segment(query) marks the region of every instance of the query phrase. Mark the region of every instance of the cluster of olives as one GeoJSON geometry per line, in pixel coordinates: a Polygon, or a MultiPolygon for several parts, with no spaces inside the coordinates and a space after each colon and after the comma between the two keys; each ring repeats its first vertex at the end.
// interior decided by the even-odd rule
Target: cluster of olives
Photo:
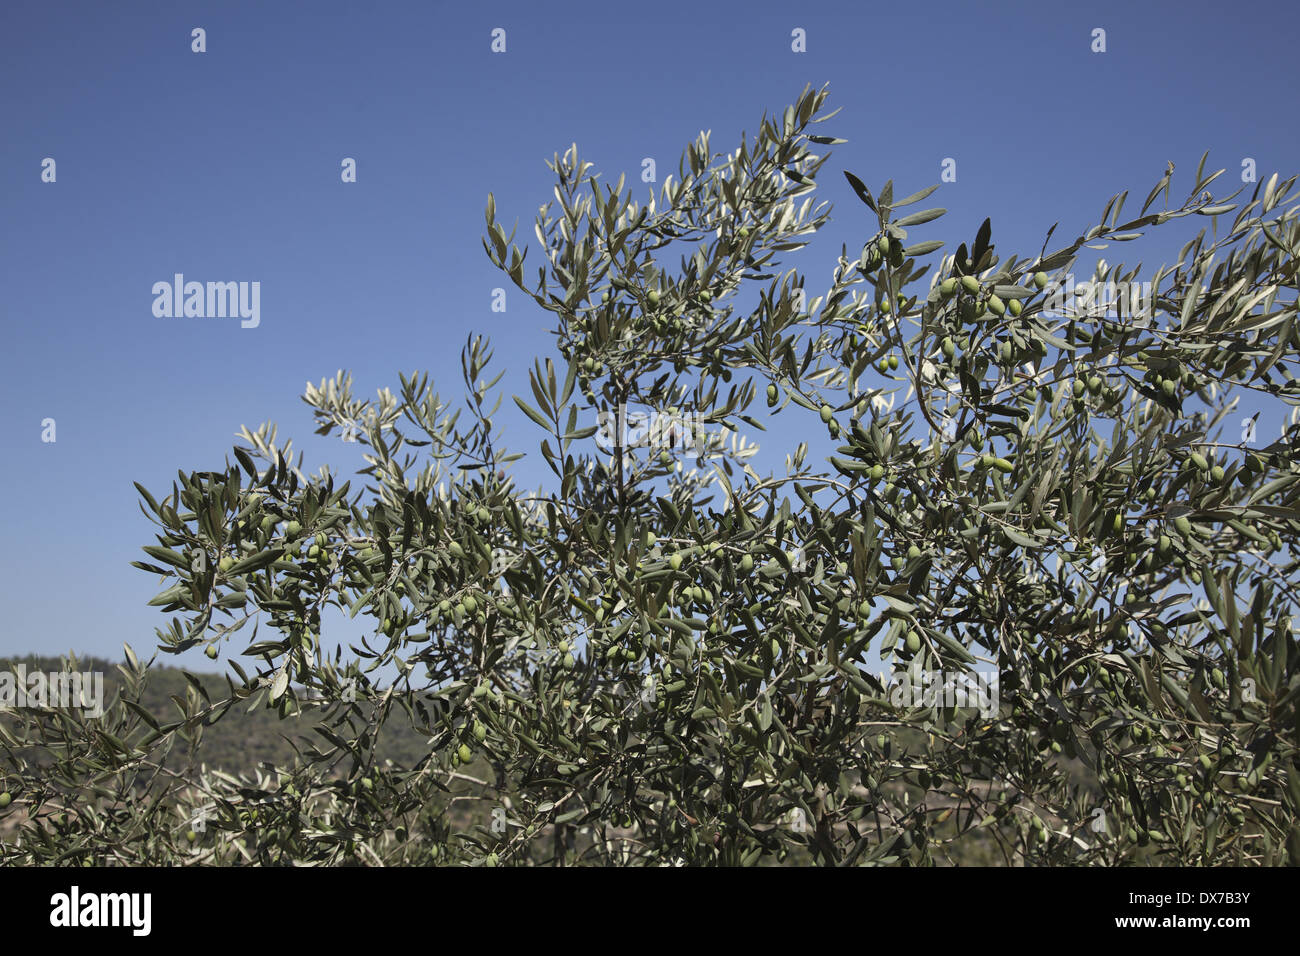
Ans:
{"type": "Polygon", "coordinates": [[[868,245],[864,250],[860,265],[862,271],[869,274],[876,271],[884,261],[888,260],[890,266],[896,269],[902,267],[905,261],[905,257],[901,241],[894,237],[883,234],[877,238],[876,242],[868,245]]]}

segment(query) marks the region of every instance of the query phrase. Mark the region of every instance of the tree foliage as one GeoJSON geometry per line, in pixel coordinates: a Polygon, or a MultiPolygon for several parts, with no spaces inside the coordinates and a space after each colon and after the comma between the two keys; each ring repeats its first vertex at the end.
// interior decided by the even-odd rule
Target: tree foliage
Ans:
{"type": "Polygon", "coordinates": [[[159,534],[138,568],[165,577],[159,649],[238,648],[224,699],[195,688],[164,718],[122,701],[96,727],[44,722],[54,763],[10,769],[11,788],[30,794],[76,791],[93,818],[55,832],[38,800],[3,851],[9,859],[176,860],[194,851],[142,836],[149,813],[183,819],[210,808],[204,861],[686,864],[995,862],[1049,864],[1300,862],[1296,613],[1297,415],[1272,440],[1240,419],[1300,406],[1295,254],[1300,237],[1290,178],[1215,198],[1203,158],[1186,201],[1170,206],[1173,165],[1127,221],[1122,193],[1073,242],[1025,256],[995,254],[991,224],[934,262],[943,242],[918,235],[943,209],[915,209],[936,186],[902,199],[845,174],[872,223],[860,257],[842,250],[825,293],[808,297],[803,275],[780,264],[830,218],[813,197],[832,137],[816,134],[827,92],[808,90],[724,157],[701,135],[646,205],[600,182],[575,146],[551,162],[557,186],[534,226],[543,261],[533,276],[488,199],[484,251],[520,291],[553,317],[556,355],[537,359],[515,404],[540,431],[540,459],[554,478],[533,492],[517,487],[497,420],[504,399],[488,342],[473,336],[463,350],[464,401],[452,402],[418,374],[372,401],[354,400],[346,373],[306,390],[321,435],[339,431],[365,449],[360,490],[323,468],[309,477],[270,424],[244,434],[224,470],[183,474],[162,499],[137,486],[159,534]],[[274,708],[287,723],[311,715],[318,740],[281,773],[242,781],[210,770],[141,782],[171,738],[196,731],[232,706],[274,708]],[[1143,279],[1139,268],[1097,263],[1092,293],[1062,304],[1056,288],[1085,251],[1208,219],[1172,264],[1143,279]],[[899,702],[897,679],[996,672],[1000,702],[991,712],[925,696],[899,702]],[[763,474],[752,438],[778,415],[798,416],[806,440],[763,474]],[[376,758],[383,737],[399,726],[427,737],[427,755],[406,765],[376,758]],[[328,656],[320,632],[332,608],[366,624],[364,637],[328,656]],[[1105,308],[1107,291],[1151,285],[1150,308],[1105,308]],[[616,422],[623,408],[647,411],[654,425],[631,437],[616,422]],[[451,827],[446,808],[460,800],[480,807],[474,826],[451,827]],[[148,785],[157,802],[124,802],[123,793],[148,785]]]}

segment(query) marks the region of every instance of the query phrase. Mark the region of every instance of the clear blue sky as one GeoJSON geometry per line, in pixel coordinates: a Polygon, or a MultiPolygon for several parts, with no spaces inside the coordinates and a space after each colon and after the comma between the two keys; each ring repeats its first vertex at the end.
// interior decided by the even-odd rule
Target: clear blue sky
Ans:
{"type": "MultiPolygon", "coordinates": [[[[1035,253],[1051,223],[1061,220],[1054,247],[1096,220],[1108,196],[1129,187],[1133,213],[1170,159],[1178,165],[1172,198],[1182,199],[1204,149],[1235,184],[1243,156],[1256,159],[1259,179],[1300,168],[1294,82],[1294,7],[1275,3],[767,3],[539,4],[200,2],[47,3],[7,0],[0,9],[0,323],[0,430],[5,547],[0,558],[0,654],[78,652],[120,657],[123,640],[147,654],[165,617],[146,605],[157,579],[128,566],[154,538],[131,482],[165,493],[177,472],[221,467],[239,427],[271,420],[307,454],[307,471],[326,461],[345,475],[361,465],[356,446],[315,438],[302,385],[350,368],[359,397],[398,383],[397,371],[428,370],[446,393],[459,394],[459,346],[475,330],[493,337],[512,392],[527,393],[526,368],[550,347],[545,321],[487,260],[480,243],[487,192],[495,192],[499,219],[532,240],[532,218],[554,182],[543,161],[574,142],[608,179],[637,183],[642,156],[656,157],[662,179],[702,128],[723,153],[811,85],[830,84],[830,107],[844,110],[820,129],[844,139],[822,171],[820,197],[834,202],[833,221],[797,263],[814,294],[825,287],[841,242],[855,254],[872,231],[839,170],[851,169],[873,189],[892,176],[903,194],[939,181],[941,159],[955,157],[959,176],[933,198],[951,212],[918,233],[968,243],[987,214],[1000,252],[1035,253]],[[237,321],[155,318],[151,286],[180,272],[192,279],[261,281],[261,326],[243,330],[237,321]],[[489,310],[492,287],[512,289],[505,315],[489,310]],[[357,159],[358,183],[340,182],[342,158],[357,159]],[[57,419],[57,444],[41,443],[41,420],[57,419]],[[206,29],[207,53],[190,52],[192,28],[206,29]],[[507,30],[507,53],[490,52],[491,30],[507,30]],[[1107,53],[1091,53],[1091,30],[1106,29],[1107,53]],[[40,181],[43,158],[57,160],[57,183],[40,181]],[[793,29],[807,31],[807,53],[790,52],[793,29]]],[[[507,434],[521,451],[535,452],[537,434],[509,409],[507,434]]],[[[1142,249],[1148,273],[1191,235],[1185,230],[1171,246],[1142,249]]],[[[1109,257],[1135,261],[1128,247],[1115,247],[1109,257]]]]}

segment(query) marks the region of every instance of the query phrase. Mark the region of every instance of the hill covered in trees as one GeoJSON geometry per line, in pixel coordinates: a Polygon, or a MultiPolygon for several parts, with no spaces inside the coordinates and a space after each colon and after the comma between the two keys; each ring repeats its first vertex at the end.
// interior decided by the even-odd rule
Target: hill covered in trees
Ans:
{"type": "MultiPolygon", "coordinates": [[[[284,722],[273,708],[258,705],[251,708],[236,706],[202,729],[201,747],[196,748],[193,738],[179,741],[170,759],[178,765],[193,760],[235,775],[251,774],[264,763],[284,768],[295,760],[294,744],[301,748],[321,741],[312,729],[321,719],[308,707],[296,721],[284,722]]],[[[230,695],[230,687],[225,677],[217,673],[189,672],[181,668],[155,664],[150,666],[138,701],[159,723],[184,717],[183,707],[178,708],[177,700],[182,701],[195,681],[214,702],[230,695]]],[[[380,759],[411,767],[428,751],[424,737],[414,729],[395,724],[385,731],[380,759]]],[[[118,663],[96,657],[76,659],[73,669],[82,672],[97,672],[103,675],[104,692],[103,705],[107,709],[122,691],[123,682],[118,663]]],[[[67,669],[69,664],[57,657],[31,655],[0,660],[0,672],[11,672],[21,666],[28,675],[38,672],[47,674],[67,669]]],[[[14,727],[21,718],[20,712],[0,712],[0,726],[14,727]]]]}

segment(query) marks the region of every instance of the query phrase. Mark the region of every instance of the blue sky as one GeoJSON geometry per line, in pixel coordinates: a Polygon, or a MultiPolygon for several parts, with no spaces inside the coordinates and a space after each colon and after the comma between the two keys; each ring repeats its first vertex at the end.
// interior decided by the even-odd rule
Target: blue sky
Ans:
{"type": "MultiPolygon", "coordinates": [[[[637,182],[642,156],[656,157],[662,178],[702,128],[723,153],[813,83],[843,112],[818,130],[845,139],[823,169],[818,197],[833,202],[832,222],[792,264],[807,272],[812,293],[824,287],[842,242],[855,254],[873,231],[839,171],[852,170],[873,189],[893,177],[901,195],[937,182],[944,157],[956,158],[958,176],[932,198],[950,214],[913,234],[967,243],[987,215],[1000,253],[1033,254],[1058,219],[1054,249],[1096,221],[1107,198],[1127,187],[1133,214],[1169,160],[1177,164],[1172,199],[1183,198],[1203,150],[1235,190],[1243,157],[1255,159],[1259,180],[1296,173],[1300,132],[1278,109],[1294,102],[1292,10],[1281,3],[899,4],[501,3],[43,3],[9,0],[0,9],[0,323],[0,436],[5,452],[0,654],[81,652],[120,658],[123,641],[146,653],[165,617],[146,605],[157,579],[128,566],[154,538],[131,482],[163,495],[177,472],[221,467],[240,426],[271,420],[307,454],[307,471],[326,461],[345,475],[361,465],[356,446],[315,438],[302,386],[349,368],[360,397],[398,384],[397,371],[428,370],[445,393],[460,394],[459,346],[475,331],[492,337],[508,392],[525,393],[533,357],[551,353],[545,315],[489,264],[480,243],[487,194],[494,191],[499,219],[533,246],[532,218],[554,183],[544,161],[574,141],[609,181],[637,182]],[[190,279],[260,281],[262,323],[154,317],[152,286],[180,271],[190,279]],[[509,287],[508,312],[491,312],[491,289],[509,287]],[[340,182],[342,158],[357,159],[358,183],[340,182]],[[191,53],[192,28],[206,29],[207,53],[191,53]],[[507,52],[490,52],[491,30],[506,29],[507,52]],[[57,443],[41,442],[42,419],[57,420],[57,443]],[[807,53],[791,52],[793,29],[806,30],[807,53]],[[57,182],[40,181],[44,158],[57,161],[57,182]],[[1096,27],[1106,29],[1106,53],[1089,50],[1096,27]]],[[[1141,247],[1148,275],[1208,220],[1141,247]]],[[[516,450],[535,453],[538,433],[510,408],[503,419],[516,450]]],[[[1114,247],[1112,259],[1137,260],[1132,248],[1114,247]]],[[[525,461],[522,478],[543,473],[525,461]]]]}

